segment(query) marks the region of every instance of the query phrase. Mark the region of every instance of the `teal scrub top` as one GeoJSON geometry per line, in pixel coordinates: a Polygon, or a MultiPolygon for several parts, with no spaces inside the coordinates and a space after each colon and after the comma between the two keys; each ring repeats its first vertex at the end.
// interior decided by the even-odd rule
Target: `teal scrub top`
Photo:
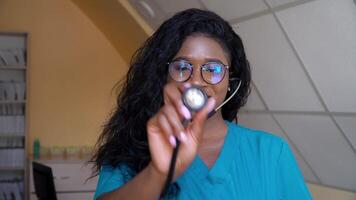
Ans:
{"type": "MultiPolygon", "coordinates": [[[[178,178],[177,182],[180,188],[180,192],[175,199],[183,200],[190,199],[203,199],[207,200],[212,199],[230,200],[234,199],[241,200],[299,200],[312,199],[292,153],[287,143],[281,138],[263,131],[254,130],[226,121],[228,128],[227,134],[219,156],[213,166],[209,169],[199,156],[197,155],[187,170],[178,178]]],[[[109,166],[103,166],[99,174],[99,179],[94,199],[107,192],[117,189],[126,182],[122,170],[130,170],[124,167],[116,168],[109,166]]]]}

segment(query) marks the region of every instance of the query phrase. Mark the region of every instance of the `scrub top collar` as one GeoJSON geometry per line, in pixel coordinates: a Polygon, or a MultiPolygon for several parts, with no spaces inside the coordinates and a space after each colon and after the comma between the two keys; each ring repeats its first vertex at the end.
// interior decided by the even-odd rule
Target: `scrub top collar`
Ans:
{"type": "Polygon", "coordinates": [[[224,142],[219,155],[217,159],[213,165],[210,169],[208,167],[200,157],[201,156],[197,155],[190,166],[186,171],[177,181],[178,183],[182,183],[185,178],[203,179],[207,179],[210,183],[221,183],[225,181],[229,178],[230,167],[231,167],[234,156],[236,156],[236,152],[238,144],[238,138],[236,138],[236,133],[235,129],[237,125],[230,122],[226,121],[225,122],[228,127],[224,142]]]}

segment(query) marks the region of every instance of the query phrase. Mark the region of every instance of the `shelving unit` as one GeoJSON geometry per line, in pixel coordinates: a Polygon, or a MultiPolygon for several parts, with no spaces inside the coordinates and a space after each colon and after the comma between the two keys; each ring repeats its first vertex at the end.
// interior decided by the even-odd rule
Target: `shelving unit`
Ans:
{"type": "Polygon", "coordinates": [[[12,66],[0,66],[0,70],[26,70],[26,66],[20,65],[16,65],[12,66]]]}
{"type": "Polygon", "coordinates": [[[0,192],[3,199],[4,191],[10,193],[16,193],[15,196],[25,199],[28,175],[26,159],[26,127],[27,103],[26,98],[27,94],[27,64],[26,60],[27,44],[27,34],[23,33],[0,33],[0,188],[0,192]]]}
{"type": "Polygon", "coordinates": [[[9,100],[5,100],[7,101],[4,100],[2,101],[0,101],[0,105],[3,104],[24,104],[27,102],[24,100],[15,100],[17,101],[9,100]]]}
{"type": "Polygon", "coordinates": [[[14,171],[22,171],[26,168],[22,167],[0,167],[0,171],[7,171],[5,172],[14,171]]]}

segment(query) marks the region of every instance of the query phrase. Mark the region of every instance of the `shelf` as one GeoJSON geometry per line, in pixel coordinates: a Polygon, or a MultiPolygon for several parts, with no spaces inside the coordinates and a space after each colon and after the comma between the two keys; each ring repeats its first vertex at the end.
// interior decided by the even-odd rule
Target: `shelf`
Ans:
{"type": "Polygon", "coordinates": [[[24,133],[20,133],[23,135],[21,135],[18,133],[0,133],[0,138],[4,138],[5,137],[9,138],[18,137],[25,137],[24,133]]]}
{"type": "Polygon", "coordinates": [[[21,65],[17,66],[0,66],[0,70],[26,70],[26,66],[22,66],[21,65]]]}
{"type": "Polygon", "coordinates": [[[0,100],[0,104],[25,104],[26,102],[26,100],[0,100]]]}
{"type": "Polygon", "coordinates": [[[0,150],[7,150],[20,149],[24,150],[25,147],[23,146],[17,146],[13,147],[9,146],[10,147],[0,147],[0,150]]]}
{"type": "Polygon", "coordinates": [[[18,166],[0,166],[0,172],[3,171],[23,171],[24,169],[24,167],[18,166]]]}

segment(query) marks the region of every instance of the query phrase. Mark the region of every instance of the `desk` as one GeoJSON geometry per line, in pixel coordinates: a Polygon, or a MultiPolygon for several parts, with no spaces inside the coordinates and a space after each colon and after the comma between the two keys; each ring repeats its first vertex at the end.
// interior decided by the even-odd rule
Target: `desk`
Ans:
{"type": "MultiPolygon", "coordinates": [[[[98,180],[98,176],[95,177],[86,181],[91,175],[91,165],[85,165],[85,161],[79,160],[37,160],[35,161],[48,166],[52,168],[54,178],[54,182],[56,190],[58,200],[82,200],[93,199],[96,186],[98,180]]],[[[29,167],[30,175],[29,185],[30,193],[30,200],[38,200],[35,194],[33,177],[32,170],[32,160],[29,167]]]]}

